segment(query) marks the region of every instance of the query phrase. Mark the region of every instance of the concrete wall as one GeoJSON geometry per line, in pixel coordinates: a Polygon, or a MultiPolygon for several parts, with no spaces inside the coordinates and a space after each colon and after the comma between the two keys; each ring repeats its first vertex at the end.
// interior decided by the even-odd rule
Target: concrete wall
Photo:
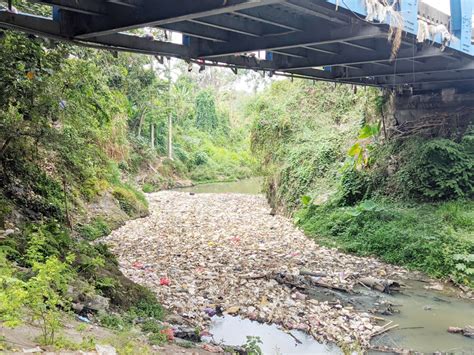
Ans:
{"type": "Polygon", "coordinates": [[[459,138],[464,134],[469,125],[474,124],[474,93],[458,93],[453,89],[447,89],[439,93],[416,95],[405,95],[391,94],[385,109],[385,119],[388,136],[405,136],[413,134],[418,134],[431,137],[444,137],[459,138]]]}

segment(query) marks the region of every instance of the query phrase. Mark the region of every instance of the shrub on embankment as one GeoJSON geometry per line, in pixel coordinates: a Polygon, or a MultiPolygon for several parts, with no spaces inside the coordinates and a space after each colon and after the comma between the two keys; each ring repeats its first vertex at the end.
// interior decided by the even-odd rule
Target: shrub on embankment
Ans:
{"type": "MultiPolygon", "coordinates": [[[[245,122],[235,122],[237,115],[228,108],[238,96],[204,87],[196,78],[192,79],[187,66],[173,68],[173,73],[181,71],[178,81],[168,82],[162,65],[149,56],[86,49],[30,35],[0,30],[0,270],[9,276],[5,280],[0,273],[0,323],[11,315],[15,308],[8,295],[13,291],[7,284],[13,282],[19,295],[30,291],[30,284],[47,266],[51,272],[48,288],[58,280],[63,291],[62,275],[67,273],[67,284],[73,288],[76,308],[92,299],[108,298],[113,312],[139,307],[135,304],[140,301],[153,309],[161,309],[151,292],[127,279],[119,270],[117,263],[104,245],[88,243],[101,237],[130,219],[148,214],[147,202],[139,187],[149,192],[164,188],[174,187],[177,180],[193,179],[198,182],[244,178],[252,175],[254,162],[248,150],[248,128],[245,122]],[[171,116],[173,123],[172,131],[174,159],[165,158],[167,153],[168,120],[171,116]],[[24,255],[35,253],[41,258],[33,263],[24,255]]],[[[52,295],[59,303],[47,305],[53,313],[51,320],[55,322],[58,310],[69,310],[69,295],[62,292],[52,295]]],[[[37,14],[49,15],[50,9],[19,0],[14,3],[21,9],[32,6],[37,14]]],[[[210,82],[206,85],[219,87],[219,81],[210,82]]],[[[29,293],[25,300],[39,294],[29,293]]]]}
{"type": "Polygon", "coordinates": [[[438,277],[450,277],[457,282],[473,285],[474,265],[474,202],[474,154],[472,133],[467,132],[462,139],[437,138],[433,139],[413,137],[402,140],[382,140],[382,126],[377,124],[380,104],[378,94],[372,90],[355,93],[348,88],[300,83],[279,82],[255,100],[251,111],[254,117],[252,148],[261,159],[267,197],[274,208],[295,216],[297,223],[318,242],[361,255],[376,255],[389,262],[421,270],[438,277]]]}
{"type": "Polygon", "coordinates": [[[286,212],[291,212],[299,206],[301,197],[311,191],[323,198],[336,188],[339,167],[344,162],[351,138],[356,134],[361,119],[373,115],[373,106],[369,103],[376,98],[372,90],[355,92],[348,87],[335,87],[319,83],[314,85],[304,81],[280,81],[274,83],[271,87],[256,98],[247,108],[248,114],[253,117],[252,138],[251,143],[253,151],[261,161],[261,172],[265,178],[265,191],[272,206],[286,212]]]}
{"type": "Polygon", "coordinates": [[[313,236],[319,243],[333,247],[338,247],[347,252],[365,256],[372,255],[378,256],[384,261],[424,271],[436,277],[450,276],[457,282],[473,284],[474,242],[474,203],[470,201],[455,201],[436,203],[406,203],[380,199],[378,200],[367,200],[350,207],[344,206],[326,205],[320,206],[310,205],[296,212],[296,221],[308,235],[313,236]]]}
{"type": "Polygon", "coordinates": [[[29,318],[45,327],[42,342],[52,344],[65,312],[71,309],[71,297],[77,306],[106,297],[110,300],[110,309],[125,310],[144,300],[156,304],[156,299],[149,291],[125,278],[119,270],[117,263],[104,245],[91,245],[83,239],[96,239],[131,218],[147,214],[147,204],[141,192],[126,182],[119,167],[120,163],[128,160],[131,148],[127,135],[127,116],[129,105],[125,94],[107,85],[109,79],[100,64],[104,57],[89,59],[90,52],[79,50],[75,52],[68,46],[43,39],[7,31],[0,34],[0,322],[11,320],[10,326],[29,318]]]}

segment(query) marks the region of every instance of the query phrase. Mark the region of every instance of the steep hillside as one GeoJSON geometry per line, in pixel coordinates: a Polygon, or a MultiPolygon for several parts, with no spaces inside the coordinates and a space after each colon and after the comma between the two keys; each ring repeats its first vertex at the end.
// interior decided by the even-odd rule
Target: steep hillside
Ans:
{"type": "MultiPolygon", "coordinates": [[[[252,175],[255,164],[249,153],[248,142],[249,126],[228,107],[240,104],[237,96],[218,96],[219,83],[211,81],[206,85],[174,63],[161,64],[151,57],[86,49],[8,31],[0,31],[0,321],[7,325],[16,325],[27,319],[32,319],[44,328],[40,343],[62,347],[57,337],[64,311],[75,311],[79,316],[92,317],[107,326],[114,327],[118,324],[132,325],[136,318],[147,317],[158,321],[165,316],[153,293],[125,278],[119,270],[117,261],[104,245],[90,242],[103,236],[130,219],[142,217],[149,213],[144,193],[185,184],[219,180],[234,180],[252,175]],[[168,148],[169,131],[171,134],[171,155],[168,148]],[[114,315],[109,312],[121,313],[126,320],[114,315]]],[[[166,342],[166,338],[156,326],[152,333],[156,343],[166,342]]]]}
{"type": "Polygon", "coordinates": [[[474,153],[472,128],[462,136],[428,138],[414,135],[400,139],[386,137],[381,112],[385,101],[382,95],[372,90],[360,90],[356,93],[349,87],[336,87],[324,84],[314,86],[304,82],[277,82],[247,107],[254,120],[252,135],[252,147],[261,160],[266,180],[265,186],[268,198],[276,209],[295,216],[296,223],[319,242],[361,255],[376,255],[387,261],[422,270],[439,277],[448,277],[457,283],[473,284],[474,268],[474,153]]]}

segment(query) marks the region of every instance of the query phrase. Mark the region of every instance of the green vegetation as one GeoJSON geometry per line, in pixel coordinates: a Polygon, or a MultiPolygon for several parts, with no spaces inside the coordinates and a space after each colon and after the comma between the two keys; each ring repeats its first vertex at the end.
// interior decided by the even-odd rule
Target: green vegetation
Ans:
{"type": "Polygon", "coordinates": [[[105,220],[101,217],[96,217],[91,220],[89,224],[79,225],[76,228],[76,229],[80,236],[87,240],[92,241],[104,236],[108,235],[111,231],[109,226],[105,220]]]}
{"type": "Polygon", "coordinates": [[[346,156],[346,152],[357,128],[360,120],[374,114],[373,110],[368,110],[370,103],[376,96],[374,91],[353,93],[348,87],[338,87],[334,89],[322,84],[313,85],[302,81],[280,81],[273,84],[271,88],[254,100],[247,108],[248,112],[254,119],[252,134],[252,148],[261,160],[266,181],[265,188],[269,199],[272,205],[287,212],[292,211],[299,206],[301,196],[312,194],[324,198],[337,187],[337,177],[340,167],[346,156]]]}
{"type": "Polygon", "coordinates": [[[243,346],[244,350],[250,355],[262,355],[263,353],[260,347],[261,344],[263,344],[262,340],[257,336],[248,336],[245,338],[247,338],[246,342],[243,346]]]}
{"type": "Polygon", "coordinates": [[[80,351],[80,350],[85,351],[91,351],[95,350],[96,342],[93,337],[84,336],[82,341],[79,343],[74,342],[68,339],[63,336],[58,336],[52,345],[53,345],[55,349],[59,350],[80,351]]]}
{"type": "Polygon", "coordinates": [[[100,323],[110,328],[123,330],[130,327],[137,318],[163,319],[164,311],[150,291],[129,281],[118,270],[114,259],[103,245],[92,246],[86,242],[76,240],[57,222],[51,221],[45,224],[32,224],[25,228],[23,234],[7,240],[2,246],[0,257],[0,319],[5,326],[16,326],[26,320],[30,320],[40,325],[42,332],[40,343],[57,347],[64,346],[66,340],[57,337],[67,312],[71,311],[71,304],[77,291],[83,297],[90,297],[97,293],[109,298],[113,307],[118,311],[118,315],[98,313],[97,317],[100,323]],[[15,262],[8,261],[7,257],[15,262]]]}
{"type": "MultiPolygon", "coordinates": [[[[153,57],[88,49],[20,33],[0,30],[0,322],[13,327],[24,321],[38,323],[42,329],[41,343],[68,349],[88,349],[87,344],[74,345],[59,335],[62,321],[77,303],[99,296],[109,298],[111,309],[94,315],[105,326],[115,329],[129,329],[138,317],[155,323],[163,319],[164,311],[151,292],[127,279],[119,270],[117,262],[104,245],[98,243],[90,244],[131,218],[143,216],[149,212],[147,202],[143,193],[173,187],[182,180],[196,183],[233,180],[252,176],[255,170],[255,162],[249,151],[249,135],[250,127],[240,109],[245,103],[246,95],[234,93],[231,87],[234,80],[233,74],[220,72],[221,80],[214,80],[212,75],[188,73],[187,65],[170,62],[161,65],[153,57]],[[168,134],[170,117],[172,121],[172,160],[168,156],[168,134]]],[[[148,330],[152,344],[161,344],[170,337],[166,329],[148,330]]],[[[26,7],[39,15],[46,14],[44,6],[18,0],[15,4],[20,10],[26,7]]],[[[121,345],[124,353],[134,353],[135,341],[128,339],[121,345]]],[[[163,36],[157,29],[155,35],[163,36]]]]}
{"type": "MultiPolygon", "coordinates": [[[[148,344],[161,345],[172,338],[172,333],[162,322],[166,313],[151,292],[127,279],[119,270],[117,261],[99,239],[129,219],[144,216],[149,212],[145,193],[178,186],[183,180],[197,183],[237,180],[259,174],[265,175],[265,190],[273,208],[294,216],[297,223],[318,242],[361,255],[376,255],[389,262],[414,268],[467,285],[474,285],[474,136],[472,129],[458,137],[431,138],[411,137],[398,141],[381,138],[382,127],[379,117],[384,100],[375,89],[354,90],[346,86],[332,86],[299,81],[277,81],[267,90],[253,97],[233,91],[234,75],[220,71],[217,79],[209,67],[203,74],[188,73],[188,66],[170,61],[162,65],[152,57],[87,49],[19,33],[0,30],[0,322],[5,326],[16,326],[26,321],[37,324],[41,329],[40,343],[60,349],[87,350],[94,348],[94,339],[85,338],[81,344],[72,343],[60,334],[63,321],[77,304],[95,297],[106,297],[111,304],[107,311],[93,311],[95,319],[105,327],[122,332],[115,339],[122,354],[147,353],[148,348],[130,335],[137,327],[147,334],[148,344]]],[[[260,354],[260,339],[250,336],[245,346],[249,353],[260,354]]],[[[45,8],[19,0],[15,4],[21,9],[26,5],[40,15],[45,8]]],[[[7,348],[0,337],[0,350],[7,348]]],[[[164,35],[156,29],[155,36],[164,35]]]]}
{"type": "Polygon", "coordinates": [[[131,188],[131,187],[124,185],[126,186],[118,186],[113,189],[112,194],[115,197],[119,204],[121,209],[127,213],[131,217],[138,215],[142,215],[147,213],[146,206],[147,208],[147,202],[143,194],[138,191],[131,188]]]}
{"type": "Polygon", "coordinates": [[[474,286],[474,184],[474,155],[472,129],[459,138],[426,138],[413,136],[400,141],[383,139],[379,115],[383,99],[376,91],[368,90],[355,93],[347,87],[333,88],[323,84],[314,86],[299,81],[274,83],[272,87],[254,100],[248,109],[254,120],[252,135],[252,148],[262,161],[266,193],[274,208],[295,216],[296,223],[318,242],[360,255],[376,255],[389,262],[421,270],[438,277],[449,277],[456,282],[474,286]]]}
{"type": "Polygon", "coordinates": [[[112,194],[125,213],[131,217],[143,215],[147,210],[145,198],[136,189],[145,184],[147,192],[172,186],[177,179],[191,179],[196,182],[239,179],[253,175],[254,162],[248,151],[247,129],[235,112],[231,118],[228,107],[237,97],[227,95],[218,100],[216,88],[200,89],[198,83],[187,75],[185,69],[175,68],[182,73],[175,83],[169,83],[159,77],[164,69],[153,70],[150,57],[124,54],[114,57],[111,53],[72,47],[42,39],[6,31],[0,40],[2,45],[0,53],[2,81],[0,96],[0,148],[2,192],[0,216],[3,221],[13,205],[25,210],[36,218],[42,215],[70,223],[70,215],[85,215],[88,205],[95,203],[106,192],[112,194]],[[161,158],[167,153],[167,124],[169,115],[173,120],[173,160],[161,158]]]}
{"type": "Polygon", "coordinates": [[[124,332],[131,332],[138,318],[140,320],[139,329],[148,336],[148,340],[151,345],[162,345],[172,338],[173,333],[169,330],[171,329],[161,323],[164,317],[164,310],[158,303],[150,303],[146,301],[142,301],[137,303],[138,304],[122,314],[117,313],[111,314],[112,313],[99,312],[98,317],[99,324],[104,327],[117,331],[124,332]]]}
{"type": "Polygon", "coordinates": [[[0,292],[0,316],[5,326],[15,326],[21,323],[24,317],[27,316],[41,327],[41,334],[40,343],[51,346],[56,340],[56,334],[61,325],[61,310],[68,309],[68,301],[66,297],[67,286],[71,275],[68,264],[72,261],[72,256],[68,256],[65,263],[60,261],[53,255],[42,262],[43,257],[35,249],[36,245],[32,245],[28,260],[33,264],[32,269],[33,276],[25,282],[15,274],[15,269],[6,259],[4,255],[0,253],[0,281],[2,285],[0,292]]]}
{"type": "Polygon", "coordinates": [[[362,255],[376,255],[386,262],[402,265],[421,270],[438,277],[452,276],[455,281],[468,284],[473,282],[474,270],[474,244],[472,238],[474,231],[474,203],[470,201],[458,201],[434,204],[416,203],[409,204],[384,200],[367,200],[352,207],[326,206],[310,205],[297,213],[295,217],[306,233],[315,237],[319,243],[340,248],[345,251],[362,255]]]}

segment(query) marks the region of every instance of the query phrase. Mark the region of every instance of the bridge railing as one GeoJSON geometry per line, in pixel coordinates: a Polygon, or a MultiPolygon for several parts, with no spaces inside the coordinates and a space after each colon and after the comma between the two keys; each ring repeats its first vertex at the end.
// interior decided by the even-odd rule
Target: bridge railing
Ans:
{"type": "MultiPolygon", "coordinates": [[[[412,34],[420,38],[420,30],[420,26],[425,26],[421,30],[427,32],[429,38],[421,38],[423,40],[433,41],[470,55],[474,56],[474,41],[473,20],[472,22],[474,8],[472,0],[450,0],[450,15],[443,12],[423,2],[423,0],[399,0],[397,3],[398,9],[402,15],[404,31],[412,34]]],[[[355,0],[326,0],[327,2],[348,10],[359,16],[366,18],[368,14],[367,1],[355,0]]],[[[385,22],[386,24],[390,24],[390,19],[387,15],[385,22]]]]}

